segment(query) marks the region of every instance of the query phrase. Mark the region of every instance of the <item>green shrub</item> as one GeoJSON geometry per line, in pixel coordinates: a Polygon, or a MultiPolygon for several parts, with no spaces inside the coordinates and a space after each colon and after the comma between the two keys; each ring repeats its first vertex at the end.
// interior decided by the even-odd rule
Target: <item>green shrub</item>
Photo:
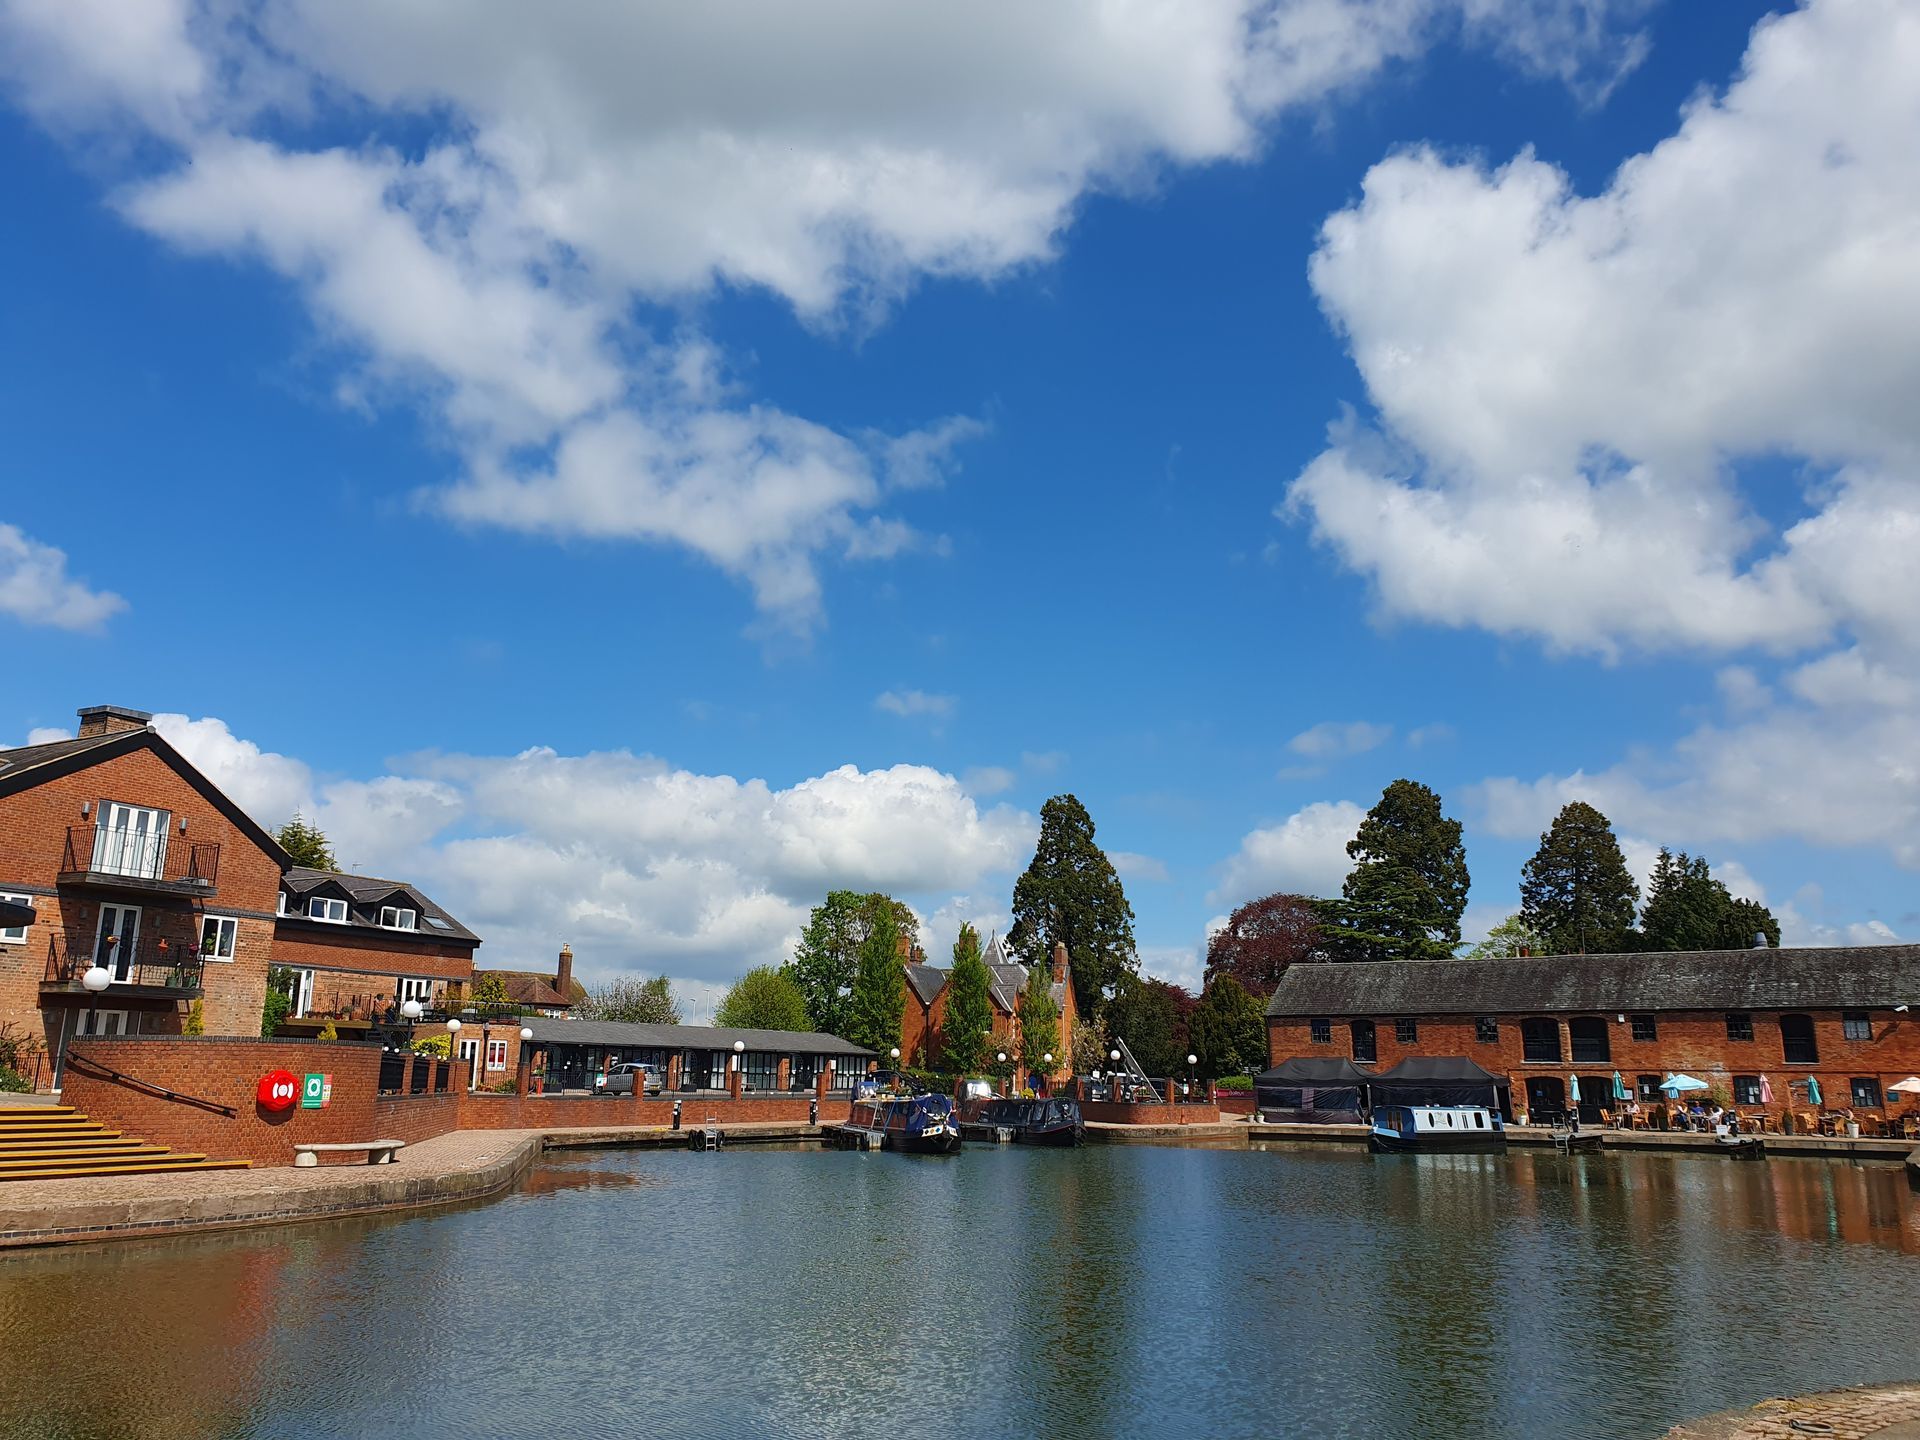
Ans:
{"type": "Polygon", "coordinates": [[[0,1093],[29,1093],[32,1089],[32,1083],[24,1076],[9,1068],[0,1067],[0,1093]]]}
{"type": "Polygon", "coordinates": [[[1254,1087],[1253,1077],[1247,1075],[1223,1076],[1215,1082],[1219,1089],[1225,1091],[1251,1091],[1254,1087]]]}
{"type": "Polygon", "coordinates": [[[411,1046],[414,1053],[441,1059],[451,1058],[451,1038],[449,1034],[442,1033],[416,1039],[411,1046]]]}

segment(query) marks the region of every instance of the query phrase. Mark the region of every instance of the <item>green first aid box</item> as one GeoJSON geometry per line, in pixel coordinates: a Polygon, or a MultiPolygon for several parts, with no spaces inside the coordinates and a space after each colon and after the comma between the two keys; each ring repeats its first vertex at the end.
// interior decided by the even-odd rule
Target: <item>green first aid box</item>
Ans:
{"type": "Polygon", "coordinates": [[[306,1073],[303,1079],[301,1102],[301,1108],[307,1109],[325,1108],[331,1101],[331,1075],[320,1073],[306,1073]]]}

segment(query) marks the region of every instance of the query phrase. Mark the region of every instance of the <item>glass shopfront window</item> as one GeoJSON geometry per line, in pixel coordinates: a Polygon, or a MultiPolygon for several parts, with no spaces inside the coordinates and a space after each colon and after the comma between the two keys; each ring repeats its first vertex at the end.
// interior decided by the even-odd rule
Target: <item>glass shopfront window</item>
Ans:
{"type": "Polygon", "coordinates": [[[762,1052],[748,1051],[740,1058],[744,1061],[745,1089],[749,1091],[772,1091],[777,1085],[779,1056],[772,1052],[762,1052]]]}

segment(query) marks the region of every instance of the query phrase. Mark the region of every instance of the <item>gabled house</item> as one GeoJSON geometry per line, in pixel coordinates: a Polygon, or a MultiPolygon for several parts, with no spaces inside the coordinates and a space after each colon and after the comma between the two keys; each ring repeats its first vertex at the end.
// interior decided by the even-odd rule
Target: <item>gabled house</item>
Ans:
{"type": "Polygon", "coordinates": [[[282,880],[274,929],[272,963],[293,970],[291,1018],[320,1017],[361,1020],[377,1018],[388,1007],[416,999],[425,1009],[439,1008],[450,986],[470,986],[474,974],[473,957],[481,939],[410,882],[292,866],[282,880]]]}
{"type": "Polygon", "coordinates": [[[512,970],[474,970],[469,995],[490,978],[498,980],[508,1002],[518,1013],[532,1013],[548,1018],[566,1018],[576,1005],[583,1003],[587,997],[586,989],[572,975],[573,955],[570,946],[563,944],[559,953],[556,969],[553,973],[512,970]]]}
{"type": "MultiPolygon", "coordinates": [[[[911,957],[904,963],[907,1001],[902,1028],[902,1054],[914,1064],[938,1067],[942,1060],[950,971],[911,957]]],[[[1020,996],[1028,981],[1029,971],[996,932],[981,955],[988,971],[993,1043],[1011,1056],[1018,1046],[1020,1033],[1018,1008],[1020,996]]],[[[1077,1014],[1065,945],[1056,943],[1052,954],[1049,990],[1059,1013],[1057,1042],[1052,1047],[1056,1077],[1070,1074],[1071,1041],[1077,1014]]]]}

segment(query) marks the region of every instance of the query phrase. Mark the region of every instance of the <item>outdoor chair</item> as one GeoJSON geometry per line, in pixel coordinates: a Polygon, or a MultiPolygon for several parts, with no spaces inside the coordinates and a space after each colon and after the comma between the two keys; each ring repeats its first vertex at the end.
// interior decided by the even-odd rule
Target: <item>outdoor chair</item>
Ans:
{"type": "Polygon", "coordinates": [[[1803,1135],[1809,1135],[1820,1133],[1820,1127],[1818,1119],[1812,1111],[1803,1111],[1794,1113],[1795,1128],[1803,1135]]]}

